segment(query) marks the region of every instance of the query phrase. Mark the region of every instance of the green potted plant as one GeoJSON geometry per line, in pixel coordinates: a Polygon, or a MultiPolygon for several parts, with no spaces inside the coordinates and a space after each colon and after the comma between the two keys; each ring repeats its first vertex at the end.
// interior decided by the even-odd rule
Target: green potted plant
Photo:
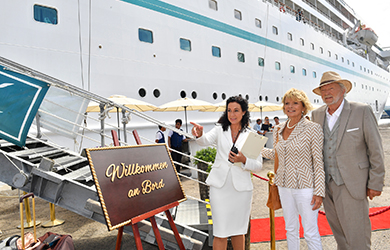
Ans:
{"type": "MultiPolygon", "coordinates": [[[[208,147],[200,150],[196,152],[195,157],[196,158],[201,160],[207,162],[211,163],[211,164],[207,164],[203,162],[197,161],[199,160],[194,160],[194,164],[196,164],[199,170],[200,169],[204,171],[209,172],[210,172],[212,163],[213,164],[216,156],[216,148],[208,147]]],[[[203,200],[209,199],[209,187],[203,184],[199,183],[199,187],[200,197],[203,200]]],[[[198,174],[198,180],[204,182],[205,182],[206,179],[208,175],[200,172],[198,174]]]]}

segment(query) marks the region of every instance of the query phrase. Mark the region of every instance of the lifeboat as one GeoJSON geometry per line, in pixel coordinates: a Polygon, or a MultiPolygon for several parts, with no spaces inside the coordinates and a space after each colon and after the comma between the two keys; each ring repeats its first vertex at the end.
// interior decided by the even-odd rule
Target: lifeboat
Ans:
{"type": "Polygon", "coordinates": [[[360,43],[371,46],[375,44],[377,42],[378,38],[378,37],[374,31],[370,28],[365,27],[365,25],[362,25],[355,31],[356,35],[356,37],[360,43]]]}

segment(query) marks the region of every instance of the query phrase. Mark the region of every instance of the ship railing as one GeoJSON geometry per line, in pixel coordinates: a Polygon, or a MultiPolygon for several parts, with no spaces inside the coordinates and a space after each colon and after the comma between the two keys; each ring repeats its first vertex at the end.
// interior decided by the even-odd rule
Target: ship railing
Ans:
{"type": "MultiPolygon", "coordinates": [[[[60,103],[59,101],[53,101],[45,97],[29,132],[28,136],[47,140],[47,143],[57,148],[64,148],[64,144],[73,144],[73,149],[65,149],[76,155],[80,155],[84,148],[101,147],[108,147],[113,146],[113,138],[111,135],[111,130],[118,131],[122,138],[118,138],[121,146],[135,145],[135,140],[130,141],[133,131],[129,117],[129,114],[136,116],[147,122],[152,126],[159,125],[185,136],[191,140],[196,139],[193,135],[178,129],[162,121],[156,119],[142,112],[132,109],[90,92],[21,65],[0,56],[0,64],[10,70],[45,82],[49,84],[51,89],[62,90],[70,96],[76,96],[84,99],[86,103],[94,102],[102,108],[97,119],[85,112],[87,105],[85,105],[84,110],[78,107],[75,109],[69,108],[67,104],[60,103]],[[117,125],[114,125],[112,121],[108,121],[109,111],[113,109],[121,110],[122,118],[117,112],[117,125]],[[69,113],[73,113],[73,117],[77,116],[80,122],[67,118],[69,113]],[[52,105],[50,110],[41,107],[46,103],[52,105]],[[42,116],[46,116],[44,121],[42,116]]],[[[172,162],[194,172],[194,177],[179,173],[178,175],[189,180],[208,186],[205,182],[199,181],[196,177],[198,173],[208,174],[208,173],[191,165],[194,160],[208,164],[210,163],[168,147],[169,149],[190,159],[191,161],[188,165],[180,162],[172,162]]],[[[154,144],[156,140],[144,137],[140,135],[141,139],[150,144],[154,144]]],[[[205,203],[209,203],[198,198],[186,195],[190,199],[205,203]]]]}

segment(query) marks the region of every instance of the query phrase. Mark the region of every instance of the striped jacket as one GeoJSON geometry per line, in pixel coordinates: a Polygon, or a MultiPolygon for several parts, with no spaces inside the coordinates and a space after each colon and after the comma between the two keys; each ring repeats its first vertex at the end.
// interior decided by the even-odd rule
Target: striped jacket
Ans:
{"type": "Polygon", "coordinates": [[[262,151],[262,156],[269,159],[275,159],[275,149],[277,150],[279,159],[279,166],[276,174],[275,181],[276,185],[283,187],[296,189],[309,188],[314,188],[314,195],[325,197],[325,177],[323,159],[323,143],[324,137],[322,129],[320,125],[309,121],[303,117],[298,123],[286,141],[283,139],[282,132],[287,123],[284,122],[275,127],[273,134],[274,143],[273,144],[273,149],[264,148],[262,151]],[[278,143],[276,143],[278,135],[279,139],[278,143]]]}

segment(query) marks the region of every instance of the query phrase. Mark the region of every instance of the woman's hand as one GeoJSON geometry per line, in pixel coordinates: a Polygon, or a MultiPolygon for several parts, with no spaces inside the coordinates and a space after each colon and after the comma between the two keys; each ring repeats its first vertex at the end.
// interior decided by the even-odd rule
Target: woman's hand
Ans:
{"type": "Polygon", "coordinates": [[[200,138],[203,134],[203,126],[200,126],[200,125],[193,122],[189,122],[193,125],[192,131],[191,129],[192,135],[193,135],[198,138],[199,136],[200,138]]]}
{"type": "Polygon", "coordinates": [[[236,154],[234,152],[230,151],[229,156],[229,161],[234,163],[237,162],[243,162],[241,163],[246,164],[246,159],[245,155],[242,154],[241,151],[237,151],[239,152],[236,154]]]}
{"type": "Polygon", "coordinates": [[[313,205],[314,205],[312,209],[313,210],[319,209],[322,203],[323,199],[323,197],[314,195],[313,196],[312,200],[310,204],[313,205]]]}

